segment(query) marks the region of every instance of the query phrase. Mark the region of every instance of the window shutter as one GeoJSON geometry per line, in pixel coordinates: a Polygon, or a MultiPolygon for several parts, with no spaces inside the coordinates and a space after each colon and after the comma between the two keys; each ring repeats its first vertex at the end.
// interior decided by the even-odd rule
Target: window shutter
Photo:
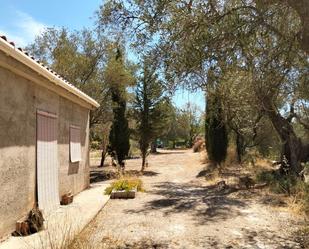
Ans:
{"type": "Polygon", "coordinates": [[[80,133],[80,127],[71,125],[70,128],[70,160],[72,163],[81,161],[81,150],[80,133]]]}

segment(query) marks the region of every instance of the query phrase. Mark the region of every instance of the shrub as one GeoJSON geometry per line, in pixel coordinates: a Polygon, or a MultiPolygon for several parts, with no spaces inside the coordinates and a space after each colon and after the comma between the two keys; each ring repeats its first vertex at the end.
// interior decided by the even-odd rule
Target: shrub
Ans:
{"type": "Polygon", "coordinates": [[[292,190],[295,185],[297,180],[293,177],[286,175],[282,175],[277,171],[262,171],[257,174],[256,178],[257,182],[262,182],[267,184],[273,192],[280,194],[288,194],[288,195],[292,194],[292,190]]]}
{"type": "Polygon", "coordinates": [[[287,194],[293,198],[293,204],[298,204],[303,212],[309,215],[309,185],[298,178],[288,175],[283,175],[276,171],[262,171],[256,175],[256,180],[259,182],[267,183],[272,191],[279,194],[287,194]]]}
{"type": "Polygon", "coordinates": [[[132,190],[136,188],[138,192],[139,191],[143,191],[143,185],[141,180],[136,178],[122,178],[110,184],[110,186],[105,189],[105,193],[106,195],[110,195],[113,189],[114,190],[121,190],[128,191],[132,190]]]}
{"type": "Polygon", "coordinates": [[[205,126],[205,132],[206,148],[210,161],[216,164],[220,164],[225,161],[227,153],[228,141],[228,133],[227,128],[223,121],[222,107],[221,100],[216,96],[208,96],[207,103],[206,113],[205,126]]]}

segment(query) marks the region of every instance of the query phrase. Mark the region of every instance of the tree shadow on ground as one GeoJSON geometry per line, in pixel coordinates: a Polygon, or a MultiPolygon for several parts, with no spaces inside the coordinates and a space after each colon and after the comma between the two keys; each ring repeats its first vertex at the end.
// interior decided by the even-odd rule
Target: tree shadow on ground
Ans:
{"type": "Polygon", "coordinates": [[[196,178],[204,177],[208,177],[214,174],[213,170],[208,169],[204,169],[200,171],[196,176],[196,178]]]}
{"type": "Polygon", "coordinates": [[[102,244],[97,244],[96,246],[98,247],[90,247],[92,248],[96,248],[101,249],[105,248],[112,249],[147,249],[164,249],[169,248],[169,244],[168,241],[155,241],[151,238],[147,237],[141,237],[134,241],[126,240],[121,239],[114,235],[112,236],[105,236],[101,238],[101,240],[102,244]]]}
{"type": "MultiPolygon", "coordinates": [[[[119,174],[117,170],[115,169],[109,169],[95,168],[91,168],[90,171],[90,183],[95,183],[104,181],[111,180],[119,178],[119,174]]],[[[159,173],[152,171],[146,171],[142,172],[138,170],[126,170],[124,174],[125,177],[134,177],[143,176],[152,177],[158,175],[159,173]]]]}
{"type": "Polygon", "coordinates": [[[196,176],[196,178],[203,177],[207,177],[212,175],[216,173],[218,173],[222,179],[230,177],[235,177],[239,178],[239,177],[247,175],[246,173],[243,173],[241,168],[239,167],[227,167],[229,168],[222,167],[220,168],[212,166],[208,163],[207,162],[206,167],[204,167],[196,176]]]}
{"type": "Polygon", "coordinates": [[[246,246],[252,246],[253,249],[257,246],[255,245],[261,244],[261,243],[270,247],[271,248],[283,248],[287,249],[300,248],[299,245],[292,236],[288,236],[285,234],[275,233],[275,232],[263,229],[251,230],[246,228],[242,228],[241,231],[244,235],[242,238],[238,239],[238,246],[242,248],[246,246]]]}
{"type": "Polygon", "coordinates": [[[204,223],[232,218],[240,214],[239,209],[246,206],[246,202],[243,200],[238,200],[228,195],[238,190],[234,188],[230,187],[220,190],[218,189],[217,185],[206,186],[202,186],[192,183],[184,183],[163,182],[154,186],[154,189],[147,192],[158,196],[158,198],[147,202],[140,210],[126,210],[127,213],[143,213],[154,212],[159,210],[166,215],[174,213],[187,213],[195,218],[200,223],[204,223]]]}
{"type": "Polygon", "coordinates": [[[185,154],[185,151],[174,151],[176,150],[170,151],[167,150],[163,151],[159,151],[155,153],[151,153],[151,155],[159,156],[161,155],[165,155],[180,154],[185,154]]]}
{"type": "Polygon", "coordinates": [[[271,206],[276,207],[287,207],[287,204],[282,197],[282,196],[266,194],[259,198],[259,202],[262,204],[271,206]]]}

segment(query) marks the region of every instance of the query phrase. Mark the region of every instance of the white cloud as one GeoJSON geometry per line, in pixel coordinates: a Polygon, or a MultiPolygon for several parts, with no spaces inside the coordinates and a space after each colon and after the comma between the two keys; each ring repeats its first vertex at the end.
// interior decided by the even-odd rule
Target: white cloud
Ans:
{"type": "Polygon", "coordinates": [[[17,46],[25,46],[30,43],[33,42],[35,37],[43,32],[47,25],[36,20],[31,16],[28,14],[21,11],[16,11],[12,14],[14,14],[14,18],[12,22],[13,23],[9,23],[9,28],[6,28],[0,27],[0,34],[3,34],[7,36],[10,41],[14,41],[17,46]]]}

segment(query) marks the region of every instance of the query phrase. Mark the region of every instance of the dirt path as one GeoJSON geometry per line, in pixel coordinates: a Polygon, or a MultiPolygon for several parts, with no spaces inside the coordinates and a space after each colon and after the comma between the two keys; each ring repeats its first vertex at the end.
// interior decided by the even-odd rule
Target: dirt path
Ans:
{"type": "MultiPolygon", "coordinates": [[[[128,200],[110,200],[105,208],[99,213],[97,217],[84,231],[80,236],[81,240],[86,240],[97,248],[268,248],[301,248],[289,235],[293,226],[293,218],[287,213],[266,203],[267,198],[257,190],[229,191],[229,189],[222,191],[218,189],[216,184],[210,185],[203,177],[197,178],[197,176],[204,166],[201,162],[200,155],[188,151],[163,151],[159,154],[150,157],[149,161],[150,165],[142,178],[147,192],[138,194],[136,199],[128,200]]],[[[140,166],[140,159],[128,160],[128,170],[138,170],[140,166]]],[[[98,176],[100,172],[94,170],[92,176],[98,176]]]]}

